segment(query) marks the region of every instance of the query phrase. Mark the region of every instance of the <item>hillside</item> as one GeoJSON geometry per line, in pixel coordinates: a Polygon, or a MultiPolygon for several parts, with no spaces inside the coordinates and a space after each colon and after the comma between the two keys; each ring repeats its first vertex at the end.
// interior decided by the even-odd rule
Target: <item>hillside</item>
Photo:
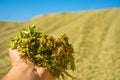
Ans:
{"type": "MultiPolygon", "coordinates": [[[[7,72],[10,67],[10,65],[9,58],[7,54],[8,46],[7,40],[12,36],[13,36],[25,26],[28,26],[34,24],[36,25],[38,29],[48,33],[51,35],[59,35],[63,33],[66,33],[69,37],[69,39],[75,49],[76,69],[76,71],[70,73],[72,74],[81,80],[120,80],[120,10],[119,8],[117,9],[111,9],[95,11],[94,9],[93,11],[79,12],[67,13],[67,12],[55,14],[48,14],[41,16],[34,17],[34,18],[28,21],[24,22],[5,22],[1,21],[0,24],[0,52],[1,50],[0,57],[0,77],[7,72]]],[[[69,80],[71,79],[67,79],[65,80],[69,80]]]]}

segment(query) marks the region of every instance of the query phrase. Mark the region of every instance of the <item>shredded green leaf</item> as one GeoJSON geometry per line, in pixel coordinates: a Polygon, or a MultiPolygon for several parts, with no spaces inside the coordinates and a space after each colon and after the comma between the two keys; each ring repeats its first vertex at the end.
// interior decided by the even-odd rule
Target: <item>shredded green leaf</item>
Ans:
{"type": "Polygon", "coordinates": [[[32,62],[38,66],[44,67],[45,68],[50,71],[53,75],[54,76],[57,78],[60,78],[58,77],[63,76],[63,78],[65,74],[69,76],[67,72],[67,70],[73,70],[75,69],[74,56],[73,57],[74,51],[72,45],[70,44],[68,40],[69,40],[67,36],[64,34],[60,36],[62,37],[58,37],[56,38],[52,36],[50,36],[45,33],[39,31],[35,31],[35,26],[31,26],[33,27],[30,27],[26,29],[24,29],[18,33],[15,37],[11,38],[10,42],[9,43],[10,48],[19,50],[20,51],[21,51],[20,57],[26,59],[30,60],[32,62]]]}

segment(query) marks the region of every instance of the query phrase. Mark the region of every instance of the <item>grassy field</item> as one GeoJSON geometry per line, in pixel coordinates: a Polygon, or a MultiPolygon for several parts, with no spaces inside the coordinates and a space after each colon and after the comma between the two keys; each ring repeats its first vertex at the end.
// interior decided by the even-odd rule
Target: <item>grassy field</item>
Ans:
{"type": "MultiPolygon", "coordinates": [[[[65,13],[52,14],[48,14],[41,16],[34,17],[34,18],[28,21],[24,22],[5,22],[1,21],[0,24],[0,78],[8,71],[10,67],[10,63],[9,58],[7,54],[8,46],[7,40],[12,36],[13,36],[25,26],[28,26],[34,24],[36,25],[38,29],[48,33],[48,34],[53,35],[59,35],[63,33],[66,33],[69,37],[70,42],[72,43],[75,50],[76,68],[77,69],[73,72],[69,72],[73,75],[81,80],[120,80],[120,10],[119,8],[117,9],[110,9],[97,11],[93,10],[94,11],[79,12],[69,13],[63,12],[65,13]]],[[[70,80],[71,79],[66,78],[66,80],[70,80]]]]}

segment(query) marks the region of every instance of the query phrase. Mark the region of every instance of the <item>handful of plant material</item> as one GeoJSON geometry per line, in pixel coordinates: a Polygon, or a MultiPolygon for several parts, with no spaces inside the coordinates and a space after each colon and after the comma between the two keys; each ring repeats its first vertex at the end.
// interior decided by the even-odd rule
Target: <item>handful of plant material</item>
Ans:
{"type": "Polygon", "coordinates": [[[35,31],[35,26],[31,26],[33,27],[30,27],[26,29],[24,29],[18,33],[15,37],[11,39],[9,44],[10,48],[19,50],[20,51],[21,51],[20,57],[26,59],[30,60],[32,62],[38,66],[43,67],[50,71],[54,77],[59,78],[60,78],[60,76],[64,77],[65,74],[73,78],[70,74],[68,74],[67,70],[74,70],[75,68],[74,59],[73,55],[74,51],[72,45],[69,43],[68,38],[65,34],[60,37],[55,38],[55,37],[47,35],[48,34],[39,31],[35,31]]]}

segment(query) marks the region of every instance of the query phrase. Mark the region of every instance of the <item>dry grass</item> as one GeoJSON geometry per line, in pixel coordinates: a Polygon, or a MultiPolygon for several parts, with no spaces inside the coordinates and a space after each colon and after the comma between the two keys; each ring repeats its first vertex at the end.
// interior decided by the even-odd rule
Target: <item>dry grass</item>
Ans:
{"type": "MultiPolygon", "coordinates": [[[[70,40],[73,45],[75,49],[76,67],[76,71],[70,73],[72,74],[81,80],[120,80],[120,21],[120,9],[108,9],[110,10],[94,11],[83,12],[69,13],[65,13],[53,14],[41,16],[39,16],[29,21],[22,23],[1,22],[0,23],[0,52],[1,50],[0,57],[0,77],[7,72],[10,67],[10,64],[9,59],[7,54],[8,46],[7,40],[12,36],[13,36],[22,28],[27,25],[31,25],[33,24],[37,25],[37,27],[38,29],[46,32],[52,35],[58,35],[64,33],[65,33],[69,36],[70,40]]],[[[65,78],[67,79],[65,80],[71,80],[69,79],[65,78]]]]}

